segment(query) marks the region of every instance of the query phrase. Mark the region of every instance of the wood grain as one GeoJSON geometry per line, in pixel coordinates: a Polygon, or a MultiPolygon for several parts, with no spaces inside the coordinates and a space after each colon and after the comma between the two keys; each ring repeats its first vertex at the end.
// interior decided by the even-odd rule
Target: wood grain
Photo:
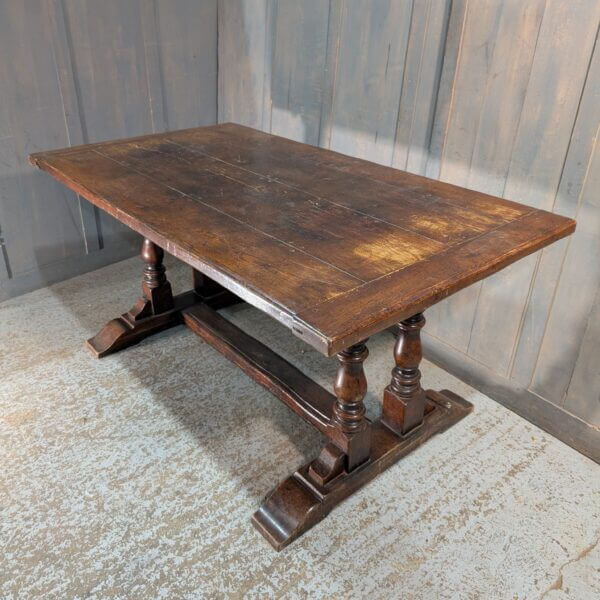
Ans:
{"type": "Polygon", "coordinates": [[[402,270],[366,284],[360,290],[360,297],[354,290],[328,302],[328,307],[317,306],[299,314],[297,318],[308,323],[327,337],[333,347],[344,347],[353,336],[350,332],[355,328],[360,330],[362,335],[370,335],[375,332],[372,328],[372,323],[377,322],[377,328],[387,327],[418,312],[462,288],[499,270],[528,254],[574,231],[574,222],[549,213],[533,212],[487,234],[453,247],[402,270]],[[352,328],[342,325],[346,311],[351,311],[353,323],[352,328]]]}
{"type": "Polygon", "coordinates": [[[449,295],[572,232],[576,223],[569,219],[402,172],[235,125],[227,124],[35,154],[30,160],[128,226],[281,321],[324,354],[331,355],[357,343],[370,334],[421,311],[449,295]],[[457,233],[452,224],[463,220],[468,225],[457,233]],[[439,230],[445,235],[424,235],[439,230]],[[430,229],[414,226],[426,222],[430,229]]]}

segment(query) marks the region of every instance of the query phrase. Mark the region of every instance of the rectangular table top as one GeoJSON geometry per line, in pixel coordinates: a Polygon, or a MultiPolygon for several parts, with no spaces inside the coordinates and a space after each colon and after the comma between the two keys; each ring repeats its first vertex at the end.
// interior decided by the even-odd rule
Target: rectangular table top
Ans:
{"type": "Polygon", "coordinates": [[[252,304],[272,315],[324,354],[330,355],[430,306],[449,295],[574,231],[575,221],[545,211],[232,124],[224,124],[32,154],[31,161],[94,204],[252,304]]]}

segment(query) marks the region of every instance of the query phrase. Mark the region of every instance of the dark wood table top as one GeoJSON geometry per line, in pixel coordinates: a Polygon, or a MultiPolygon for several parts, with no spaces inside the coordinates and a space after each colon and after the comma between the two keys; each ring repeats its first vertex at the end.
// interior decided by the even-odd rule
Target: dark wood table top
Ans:
{"type": "Polygon", "coordinates": [[[294,333],[328,356],[422,310],[455,292],[574,231],[575,221],[552,213],[264,133],[238,125],[224,124],[33,154],[30,161],[119,220],[291,328],[294,333]]]}

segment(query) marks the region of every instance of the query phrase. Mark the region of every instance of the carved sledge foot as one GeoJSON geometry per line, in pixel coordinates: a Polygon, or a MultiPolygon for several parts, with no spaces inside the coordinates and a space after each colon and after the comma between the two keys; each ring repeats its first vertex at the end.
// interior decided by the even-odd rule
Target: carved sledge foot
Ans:
{"type": "Polygon", "coordinates": [[[225,307],[240,302],[239,298],[209,278],[194,270],[194,290],[173,297],[171,287],[166,277],[166,271],[163,263],[164,251],[148,239],[144,239],[141,256],[145,264],[142,283],[142,295],[130,310],[119,317],[110,321],[94,336],[87,340],[87,345],[98,358],[108,355],[138,343],[149,336],[179,324],[183,322],[181,312],[195,304],[204,303],[216,309],[225,307]]]}
{"type": "MultiPolygon", "coordinates": [[[[343,470],[327,483],[321,486],[311,472],[314,468],[313,463],[306,464],[282,482],[268,495],[252,518],[253,524],[278,552],[320,521],[342,501],[400,459],[414,450],[434,435],[449,428],[471,412],[472,405],[449,390],[438,392],[429,389],[426,393],[426,403],[422,425],[402,436],[398,435],[380,421],[372,423],[370,459],[349,472],[343,470]]],[[[332,464],[339,470],[339,461],[335,460],[335,454],[330,452],[332,464]]],[[[317,461],[318,466],[324,460],[322,455],[317,461]]]]}
{"type": "Polygon", "coordinates": [[[198,298],[193,291],[176,296],[173,300],[173,305],[171,309],[158,314],[136,319],[132,314],[133,309],[117,318],[110,321],[94,336],[86,341],[89,349],[99,358],[103,357],[138,343],[149,336],[182,323],[181,311],[198,302],[198,298]]]}

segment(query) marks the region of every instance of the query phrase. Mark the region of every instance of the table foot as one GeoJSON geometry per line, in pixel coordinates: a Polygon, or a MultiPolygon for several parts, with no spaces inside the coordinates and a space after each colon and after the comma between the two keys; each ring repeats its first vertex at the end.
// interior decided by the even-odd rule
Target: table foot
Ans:
{"type": "Polygon", "coordinates": [[[205,304],[216,310],[242,301],[237,297],[209,278],[194,270],[193,275],[194,289],[174,297],[168,280],[163,262],[164,253],[162,249],[148,239],[144,239],[141,252],[144,268],[142,283],[142,295],[130,310],[119,317],[110,321],[94,336],[87,340],[87,347],[99,358],[103,357],[138,343],[149,336],[182,323],[182,311],[196,304],[205,304]]]}
{"type": "Polygon", "coordinates": [[[181,311],[198,302],[198,298],[194,292],[190,291],[173,298],[173,307],[167,311],[136,320],[132,315],[132,311],[125,313],[119,317],[110,321],[94,336],[85,343],[98,359],[138,343],[147,337],[182,323],[181,311]]]}
{"type": "Polygon", "coordinates": [[[399,436],[379,420],[371,424],[371,448],[369,460],[355,468],[349,473],[344,470],[324,486],[318,484],[310,473],[311,463],[306,464],[282,482],[268,495],[252,518],[252,523],[274,548],[279,551],[320,521],[338,504],[372,479],[433,436],[449,428],[470,413],[473,407],[470,403],[448,390],[439,391],[427,390],[425,412],[422,424],[405,435],[399,436]]]}
{"type": "MultiPolygon", "coordinates": [[[[321,520],[341,501],[435,434],[444,430],[460,420],[472,410],[472,405],[450,391],[423,391],[418,384],[417,364],[420,355],[417,332],[420,326],[407,327],[408,340],[401,341],[395,351],[396,364],[392,394],[384,397],[382,419],[373,423],[366,418],[363,400],[368,386],[362,365],[369,354],[364,340],[337,354],[338,366],[332,394],[262,343],[226,319],[203,301],[181,312],[183,322],[200,337],[281,400],[298,415],[330,439],[316,459],[305,465],[285,480],[270,493],[252,519],[254,525],[276,550],[280,550],[321,520]],[[398,401],[411,410],[401,410],[393,405],[398,401]]],[[[421,324],[420,316],[415,322],[421,324]]]]}

